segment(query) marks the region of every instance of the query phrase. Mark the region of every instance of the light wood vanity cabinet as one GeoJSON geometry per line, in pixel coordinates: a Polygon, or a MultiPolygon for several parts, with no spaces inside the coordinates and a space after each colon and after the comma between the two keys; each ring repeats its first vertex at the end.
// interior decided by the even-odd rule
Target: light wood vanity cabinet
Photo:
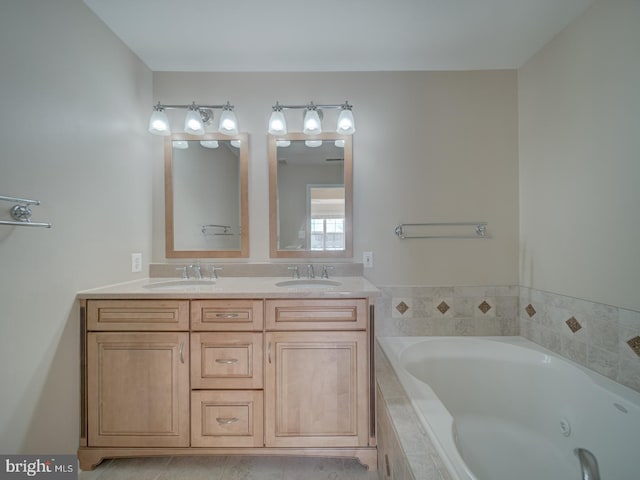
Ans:
{"type": "Polygon", "coordinates": [[[86,336],[86,390],[87,442],[92,446],[189,446],[189,333],[185,331],[156,332],[148,330],[175,330],[188,328],[188,302],[182,301],[95,301],[88,302],[87,328],[107,331],[89,331],[86,336]],[[134,326],[147,331],[131,332],[134,326]]]}
{"type": "Polygon", "coordinates": [[[82,469],[91,469],[104,458],[124,456],[216,454],[352,456],[375,470],[377,459],[373,427],[370,367],[369,301],[364,298],[309,299],[272,298],[268,299],[85,300],[86,321],[83,325],[83,402],[81,444],[78,454],[82,469]]]}
{"type": "Polygon", "coordinates": [[[368,403],[367,332],[342,332],[270,332],[266,334],[268,357],[266,368],[265,442],[267,446],[294,447],[363,447],[368,445],[368,403]]]}

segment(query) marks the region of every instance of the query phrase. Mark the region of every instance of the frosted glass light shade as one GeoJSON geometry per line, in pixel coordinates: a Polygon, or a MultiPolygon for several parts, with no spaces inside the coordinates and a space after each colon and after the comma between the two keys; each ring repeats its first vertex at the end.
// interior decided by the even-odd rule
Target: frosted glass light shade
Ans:
{"type": "Polygon", "coordinates": [[[320,140],[306,140],[304,144],[308,147],[314,148],[319,147],[322,145],[322,141],[320,140]]]}
{"type": "Polygon", "coordinates": [[[188,142],[183,140],[175,140],[177,141],[173,141],[172,144],[173,148],[180,149],[188,149],[188,142]]]}
{"type": "Polygon", "coordinates": [[[185,120],[185,126],[184,128],[185,132],[194,135],[200,135],[204,134],[204,125],[200,113],[196,110],[190,109],[187,113],[185,120]]]}
{"type": "Polygon", "coordinates": [[[238,135],[238,123],[235,114],[232,110],[225,109],[222,112],[219,123],[219,132],[226,135],[238,135]]]}
{"type": "Polygon", "coordinates": [[[320,117],[316,109],[308,109],[305,114],[303,122],[303,132],[308,135],[314,135],[322,133],[321,121],[320,117]]]}
{"type": "Polygon", "coordinates": [[[171,134],[169,121],[167,116],[164,110],[160,110],[154,109],[150,117],[148,131],[155,135],[167,136],[171,134]]]}
{"type": "Polygon", "coordinates": [[[240,148],[241,146],[241,141],[239,140],[231,140],[230,142],[231,146],[232,146],[236,148],[240,148]]]}
{"type": "Polygon", "coordinates": [[[276,142],[276,146],[281,148],[288,147],[291,145],[291,141],[289,140],[277,140],[276,142]]]}
{"type": "Polygon", "coordinates": [[[206,148],[214,149],[219,147],[219,145],[218,141],[214,140],[201,140],[200,142],[201,146],[205,147],[206,148]]]}
{"type": "Polygon", "coordinates": [[[355,124],[353,114],[350,109],[342,109],[338,117],[337,124],[337,133],[347,135],[352,135],[355,131],[355,124]]]}
{"type": "Polygon", "coordinates": [[[287,129],[286,120],[282,111],[275,110],[271,114],[269,121],[269,125],[268,132],[273,135],[283,135],[287,133],[287,129]]]}
{"type": "Polygon", "coordinates": [[[334,143],[335,147],[340,148],[344,148],[345,146],[345,140],[341,139],[336,139],[334,143]]]}

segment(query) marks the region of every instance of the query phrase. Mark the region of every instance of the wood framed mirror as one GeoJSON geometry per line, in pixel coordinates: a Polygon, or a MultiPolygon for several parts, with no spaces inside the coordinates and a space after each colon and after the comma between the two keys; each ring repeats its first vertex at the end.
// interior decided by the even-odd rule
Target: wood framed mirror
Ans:
{"type": "Polygon", "coordinates": [[[270,258],[352,258],[353,195],[352,190],[353,168],[352,137],[331,133],[309,136],[299,132],[286,135],[268,137],[269,161],[269,198],[270,258]]]}
{"type": "Polygon", "coordinates": [[[197,136],[181,133],[166,136],[164,146],[165,176],[165,249],[167,258],[240,258],[249,256],[248,170],[248,136],[245,132],[235,136],[214,133],[197,136]]]}

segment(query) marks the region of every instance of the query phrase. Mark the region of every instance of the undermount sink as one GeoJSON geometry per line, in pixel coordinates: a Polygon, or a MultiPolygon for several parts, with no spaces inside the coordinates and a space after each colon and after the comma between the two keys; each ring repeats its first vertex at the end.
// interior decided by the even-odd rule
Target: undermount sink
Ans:
{"type": "Polygon", "coordinates": [[[206,286],[211,286],[216,284],[215,280],[189,280],[186,279],[182,280],[175,280],[155,282],[144,285],[144,288],[148,289],[157,290],[178,290],[191,287],[206,286]]]}
{"type": "Polygon", "coordinates": [[[281,281],[274,284],[279,287],[296,288],[326,288],[336,286],[340,286],[341,282],[325,279],[292,279],[294,280],[281,281]]]}

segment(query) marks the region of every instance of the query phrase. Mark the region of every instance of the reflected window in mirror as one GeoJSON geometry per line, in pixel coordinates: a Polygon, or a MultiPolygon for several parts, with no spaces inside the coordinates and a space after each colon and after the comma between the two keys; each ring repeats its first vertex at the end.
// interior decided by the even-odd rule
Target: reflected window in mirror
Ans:
{"type": "Polygon", "coordinates": [[[270,253],[273,258],[347,258],[352,255],[352,161],[351,137],[330,133],[321,134],[312,137],[297,133],[280,136],[269,136],[270,212],[270,253]]]}
{"type": "Polygon", "coordinates": [[[167,258],[220,258],[249,257],[248,219],[248,135],[227,136],[220,134],[207,134],[200,136],[184,134],[175,134],[165,138],[165,236],[167,258]]]}

